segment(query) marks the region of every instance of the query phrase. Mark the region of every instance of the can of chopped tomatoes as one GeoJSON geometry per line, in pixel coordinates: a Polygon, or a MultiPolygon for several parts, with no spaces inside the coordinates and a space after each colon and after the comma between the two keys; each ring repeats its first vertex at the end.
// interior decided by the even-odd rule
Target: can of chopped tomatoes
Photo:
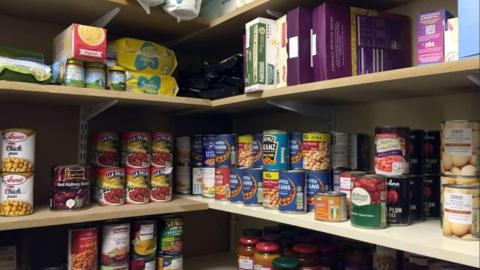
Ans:
{"type": "Polygon", "coordinates": [[[261,168],[250,168],[245,170],[242,178],[243,194],[243,203],[246,205],[263,205],[263,176],[261,168]]]}
{"type": "Polygon", "coordinates": [[[306,192],[307,194],[307,210],[310,211],[314,209],[315,205],[315,197],[318,193],[323,192],[330,191],[332,190],[330,186],[331,180],[331,175],[330,171],[305,171],[306,192]]]}
{"type": "Polygon", "coordinates": [[[375,174],[365,174],[361,175],[354,175],[352,179],[351,203],[351,222],[352,226],[366,228],[374,229],[387,228],[387,223],[386,217],[387,215],[387,198],[386,179],[384,176],[375,174]]]}
{"type": "Polygon", "coordinates": [[[95,132],[92,137],[92,165],[100,167],[109,167],[118,166],[119,162],[119,137],[117,133],[113,132],[95,132]]]}
{"type": "Polygon", "coordinates": [[[302,170],[291,170],[287,171],[281,171],[279,175],[278,191],[279,193],[279,212],[300,213],[305,213],[307,209],[306,202],[306,195],[305,175],[302,170]]]}
{"type": "Polygon", "coordinates": [[[386,126],[384,127],[379,127],[375,128],[375,171],[377,174],[388,175],[401,175],[409,173],[409,164],[407,146],[409,136],[409,127],[396,127],[386,126]]]}
{"type": "Polygon", "coordinates": [[[195,166],[202,166],[202,162],[203,136],[199,134],[197,134],[192,136],[191,141],[192,144],[191,149],[191,155],[192,165],[195,166]]]}
{"type": "Polygon", "coordinates": [[[68,233],[68,270],[97,270],[98,252],[98,246],[97,244],[99,239],[98,235],[98,231],[97,227],[87,227],[81,228],[70,229],[68,233]]]}
{"type": "Polygon", "coordinates": [[[230,200],[230,167],[226,166],[223,166],[215,168],[215,194],[214,198],[217,200],[230,200]]]}
{"type": "Polygon", "coordinates": [[[126,168],[126,200],[128,204],[144,204],[150,202],[150,189],[149,191],[150,183],[150,168],[126,168]]]}
{"type": "Polygon", "coordinates": [[[157,167],[163,170],[167,174],[172,172],[173,168],[173,158],[174,138],[172,133],[168,132],[152,132],[152,144],[151,167],[157,167]]]}
{"type": "Polygon", "coordinates": [[[230,169],[230,201],[234,203],[243,203],[243,189],[242,180],[245,169],[246,168],[234,168],[236,167],[230,169]]]}
{"type": "Polygon", "coordinates": [[[236,166],[237,162],[236,161],[236,146],[237,134],[221,134],[216,136],[215,145],[215,162],[216,166],[236,166]]]}
{"type": "Polygon", "coordinates": [[[113,167],[111,168],[101,168],[97,170],[97,176],[96,197],[98,204],[105,206],[110,205],[121,205],[125,204],[125,168],[113,167]]]}
{"type": "Polygon", "coordinates": [[[410,130],[409,133],[408,147],[407,147],[409,158],[409,174],[423,174],[424,160],[424,155],[423,147],[424,149],[425,130],[416,129],[414,130],[410,130]]]}
{"type": "Polygon", "coordinates": [[[263,167],[263,134],[254,134],[253,136],[252,149],[252,167],[256,168],[260,168],[263,167]]]}
{"type": "Polygon", "coordinates": [[[424,160],[423,165],[423,174],[439,174],[440,170],[440,132],[437,130],[429,130],[425,132],[424,138],[423,155],[424,160]]]}
{"type": "Polygon", "coordinates": [[[204,135],[202,139],[202,167],[215,167],[215,161],[216,157],[215,156],[215,148],[216,136],[214,135],[204,135]]]}
{"type": "Polygon", "coordinates": [[[391,176],[387,177],[387,221],[389,225],[408,225],[411,223],[410,214],[410,176],[403,175],[401,176],[391,176]]]}
{"type": "Polygon", "coordinates": [[[290,169],[294,170],[297,169],[303,169],[303,133],[298,132],[294,132],[290,134],[289,146],[290,152],[290,169]]]}
{"type": "Polygon", "coordinates": [[[273,171],[263,171],[263,192],[264,198],[263,203],[263,207],[269,209],[278,209],[279,203],[278,185],[279,179],[279,172],[273,171]]]}
{"type": "Polygon", "coordinates": [[[440,175],[432,174],[425,174],[424,177],[423,200],[424,202],[424,212],[425,218],[436,218],[440,216],[440,175]]]}
{"type": "Polygon", "coordinates": [[[137,168],[146,168],[150,167],[151,139],[151,134],[148,132],[128,132],[123,134],[122,135],[122,149],[121,164],[126,167],[137,168]]]}
{"type": "Polygon", "coordinates": [[[153,202],[164,202],[172,200],[172,174],[165,174],[161,168],[155,167],[151,167],[150,176],[150,183],[151,187],[150,196],[150,200],[153,202]]]}
{"type": "Polygon", "coordinates": [[[423,201],[424,201],[423,197],[424,193],[423,194],[424,188],[424,175],[412,175],[408,178],[410,178],[410,189],[409,193],[411,194],[410,207],[410,218],[413,222],[420,221],[424,220],[424,210],[423,201]]]}

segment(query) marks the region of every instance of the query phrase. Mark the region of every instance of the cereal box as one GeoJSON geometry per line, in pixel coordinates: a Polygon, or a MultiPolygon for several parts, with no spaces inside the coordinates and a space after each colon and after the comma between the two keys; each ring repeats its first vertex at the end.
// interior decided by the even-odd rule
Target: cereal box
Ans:
{"type": "Polygon", "coordinates": [[[288,48],[287,85],[293,85],[307,83],[312,81],[313,79],[311,55],[311,38],[312,20],[311,11],[306,8],[299,7],[293,10],[292,10],[287,13],[287,26],[288,48]]]}

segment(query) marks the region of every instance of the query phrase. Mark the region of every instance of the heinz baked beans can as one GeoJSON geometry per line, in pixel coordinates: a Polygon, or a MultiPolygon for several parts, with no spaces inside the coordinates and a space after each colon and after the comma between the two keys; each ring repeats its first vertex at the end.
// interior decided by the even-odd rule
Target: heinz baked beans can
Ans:
{"type": "Polygon", "coordinates": [[[273,171],[288,170],[290,162],[289,155],[289,137],[287,131],[275,130],[268,130],[263,132],[263,141],[262,145],[263,151],[263,165],[265,170],[273,171]]]}
{"type": "Polygon", "coordinates": [[[78,210],[85,209],[90,207],[90,167],[79,165],[68,165],[64,166],[55,166],[52,172],[50,195],[50,210],[78,210]]]}
{"type": "Polygon", "coordinates": [[[331,168],[330,163],[330,151],[331,135],[326,132],[309,132],[303,134],[303,169],[308,170],[328,170],[331,168]]]}
{"type": "Polygon", "coordinates": [[[151,134],[148,132],[128,132],[123,134],[122,135],[122,155],[121,162],[124,167],[137,168],[146,168],[150,167],[151,161],[151,134]]]}
{"type": "Polygon", "coordinates": [[[443,187],[442,221],[443,225],[443,235],[449,237],[465,240],[473,240],[478,241],[480,237],[480,230],[479,226],[480,220],[480,184],[474,184],[460,185],[458,184],[445,184],[443,187]]]}
{"type": "Polygon", "coordinates": [[[237,168],[233,167],[230,171],[230,201],[234,203],[243,203],[243,186],[242,181],[243,175],[246,169],[244,168],[237,168]]]}
{"type": "Polygon", "coordinates": [[[32,172],[17,173],[13,172],[4,172],[1,174],[0,193],[0,216],[22,216],[32,214],[33,210],[34,196],[33,192],[34,182],[34,173],[32,172]]]}
{"type": "Polygon", "coordinates": [[[424,145],[425,131],[417,129],[415,130],[410,130],[409,133],[408,147],[407,148],[409,156],[409,174],[418,175],[423,174],[424,160],[423,152],[424,145]]]}
{"type": "Polygon", "coordinates": [[[155,267],[156,248],[157,246],[156,225],[156,220],[152,219],[135,219],[131,224],[131,256],[133,260],[131,260],[131,269],[137,269],[142,270],[145,268],[138,268],[139,264],[145,265],[145,263],[139,262],[135,262],[135,259],[145,259],[150,258],[146,262],[153,260],[152,266],[155,267]]]}
{"type": "Polygon", "coordinates": [[[440,175],[436,174],[425,174],[424,177],[423,202],[424,200],[424,212],[425,218],[438,218],[440,215],[440,175]]]}
{"type": "Polygon", "coordinates": [[[192,165],[195,166],[201,167],[202,166],[202,162],[203,142],[203,136],[199,134],[195,134],[197,135],[193,135],[191,140],[192,144],[191,149],[191,155],[192,165]]]}
{"type": "Polygon", "coordinates": [[[151,189],[150,194],[150,200],[153,202],[164,202],[172,200],[172,196],[173,192],[172,187],[172,174],[165,174],[161,168],[155,167],[151,167],[150,172],[150,185],[151,189]]]}
{"type": "Polygon", "coordinates": [[[96,197],[98,204],[103,206],[116,205],[121,205],[125,204],[125,195],[126,197],[125,189],[126,177],[124,168],[113,167],[111,168],[101,168],[97,170],[97,178],[96,197]]]}
{"type": "Polygon", "coordinates": [[[92,160],[91,158],[92,165],[99,167],[113,167],[119,165],[119,137],[117,133],[113,132],[97,132],[93,134],[92,151],[92,160]]]}
{"type": "Polygon", "coordinates": [[[396,127],[386,126],[384,127],[379,127],[375,128],[375,172],[378,174],[393,176],[391,175],[403,175],[409,173],[409,164],[407,147],[408,141],[409,127],[396,127]]]}
{"type": "Polygon", "coordinates": [[[331,132],[331,163],[332,168],[350,168],[349,145],[349,134],[344,132],[331,132]]]}
{"type": "Polygon", "coordinates": [[[237,151],[238,155],[237,156],[237,161],[238,167],[252,167],[253,163],[253,136],[251,135],[240,135],[239,137],[238,135],[237,151]]]}
{"type": "Polygon", "coordinates": [[[410,192],[411,196],[410,205],[410,218],[413,222],[420,221],[424,220],[424,209],[423,202],[424,180],[424,175],[410,175],[410,192]]]}
{"type": "Polygon", "coordinates": [[[237,157],[236,147],[237,141],[237,134],[221,134],[216,136],[215,147],[215,162],[216,166],[237,166],[236,156],[237,157]]]}
{"type": "Polygon", "coordinates": [[[215,168],[215,199],[218,200],[230,200],[230,167],[226,166],[223,166],[215,168]]]}
{"type": "Polygon", "coordinates": [[[307,210],[312,211],[315,207],[315,197],[318,193],[322,192],[331,191],[330,182],[331,184],[331,175],[330,171],[305,171],[306,190],[307,196],[307,210]]]}
{"type": "Polygon", "coordinates": [[[368,135],[364,134],[349,134],[349,145],[350,151],[349,149],[350,156],[349,160],[350,168],[353,170],[369,170],[369,151],[370,147],[368,135]]]}
{"type": "Polygon", "coordinates": [[[2,161],[2,165],[1,172],[34,172],[35,152],[35,132],[30,129],[20,129],[12,128],[10,129],[3,130],[2,143],[0,144],[2,147],[1,155],[2,161]]]}
{"type": "Polygon", "coordinates": [[[214,198],[215,196],[215,168],[209,167],[206,167],[202,168],[202,196],[208,198],[214,198]]]}
{"type": "Polygon", "coordinates": [[[181,194],[190,194],[191,186],[191,167],[189,166],[176,166],[175,169],[175,192],[181,194]]]}
{"type": "Polygon", "coordinates": [[[114,221],[110,222],[102,226],[102,235],[101,256],[100,261],[101,265],[100,269],[104,270],[111,269],[128,269],[129,262],[130,240],[130,224],[125,222],[119,221],[114,221]]]}
{"type": "Polygon", "coordinates": [[[183,254],[183,233],[184,231],[183,226],[184,222],[182,217],[177,216],[173,215],[166,215],[168,216],[161,217],[158,222],[158,237],[157,241],[158,253],[159,256],[175,256],[183,254]]]}
{"type": "Polygon", "coordinates": [[[245,170],[242,178],[243,194],[243,203],[246,205],[263,205],[263,170],[260,168],[250,168],[245,170]]]}
{"type": "Polygon", "coordinates": [[[252,167],[257,168],[262,168],[263,166],[263,134],[254,134],[253,136],[252,149],[252,167]]]}
{"type": "Polygon", "coordinates": [[[202,167],[193,167],[192,170],[192,175],[191,194],[194,195],[200,195],[202,194],[202,190],[203,174],[202,167]]]}
{"type": "Polygon", "coordinates": [[[173,169],[173,160],[174,142],[174,138],[172,133],[168,132],[152,132],[152,143],[151,166],[153,167],[157,167],[163,170],[165,174],[172,173],[173,169]]]}
{"type": "Polygon", "coordinates": [[[80,228],[70,229],[68,232],[68,270],[97,270],[98,252],[98,239],[99,241],[98,231],[97,227],[87,227],[85,228],[80,228]]]}
{"type": "Polygon", "coordinates": [[[267,209],[278,209],[279,203],[278,185],[279,181],[279,172],[273,171],[263,171],[263,192],[264,198],[263,203],[263,207],[267,209]]]}
{"type": "Polygon", "coordinates": [[[373,174],[365,174],[361,175],[354,175],[353,178],[351,196],[351,222],[352,226],[365,228],[378,229],[387,227],[387,222],[386,218],[387,214],[387,196],[386,181],[385,176],[373,174]]]}
{"type": "Polygon", "coordinates": [[[126,168],[126,200],[127,204],[144,204],[150,202],[150,168],[126,168]]]}
{"type": "Polygon", "coordinates": [[[402,176],[392,176],[386,177],[387,183],[387,221],[389,225],[408,225],[411,223],[410,214],[410,206],[411,202],[410,197],[410,176],[404,175],[402,176]]]}
{"type": "Polygon", "coordinates": [[[437,130],[430,130],[425,132],[424,138],[423,155],[424,159],[423,166],[423,174],[440,174],[440,132],[437,130]]]}
{"type": "Polygon", "coordinates": [[[297,169],[303,169],[303,133],[298,132],[297,132],[290,133],[289,147],[290,151],[290,169],[294,170],[297,169]]]}
{"type": "Polygon", "coordinates": [[[316,195],[314,201],[314,216],[316,220],[324,221],[337,222],[347,221],[346,200],[346,196],[344,193],[331,191],[324,191],[326,192],[321,192],[316,195]]]}
{"type": "Polygon", "coordinates": [[[279,194],[279,212],[300,213],[305,213],[307,209],[306,202],[306,194],[305,175],[302,170],[291,170],[289,171],[281,171],[279,175],[279,182],[278,186],[279,194]]]}
{"type": "Polygon", "coordinates": [[[362,171],[344,171],[339,174],[340,184],[339,191],[345,194],[346,195],[347,209],[347,217],[351,216],[350,215],[351,207],[351,192],[353,185],[353,181],[352,179],[354,175],[358,175],[366,173],[362,171]]]}
{"type": "Polygon", "coordinates": [[[215,167],[216,163],[215,162],[216,157],[215,154],[215,147],[216,137],[217,136],[209,134],[211,135],[204,135],[202,139],[202,167],[215,167]]]}

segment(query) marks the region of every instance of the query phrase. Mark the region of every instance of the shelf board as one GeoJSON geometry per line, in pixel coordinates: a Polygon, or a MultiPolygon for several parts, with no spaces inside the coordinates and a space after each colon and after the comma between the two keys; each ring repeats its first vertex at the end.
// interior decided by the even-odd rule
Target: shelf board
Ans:
{"type": "Polygon", "coordinates": [[[104,206],[95,205],[86,210],[63,212],[49,210],[49,208],[45,206],[38,207],[32,215],[17,217],[0,217],[0,231],[49,226],[86,222],[113,219],[152,215],[203,210],[208,210],[208,204],[204,202],[200,202],[195,200],[191,200],[187,198],[176,198],[172,201],[163,203],[151,203],[142,205],[104,206]]]}
{"type": "Polygon", "coordinates": [[[371,229],[362,229],[351,226],[350,221],[339,223],[322,222],[314,220],[313,213],[299,214],[291,214],[281,213],[275,210],[270,210],[260,207],[246,206],[223,201],[217,201],[200,197],[188,196],[182,196],[199,202],[208,203],[209,208],[226,212],[282,223],[309,229],[356,240],[410,252],[426,256],[458,263],[476,267],[480,267],[480,246],[478,241],[466,241],[447,238],[442,235],[439,220],[431,220],[417,223],[409,226],[391,227],[379,230],[371,229]]]}
{"type": "Polygon", "coordinates": [[[189,258],[185,259],[184,264],[184,269],[187,270],[237,270],[235,262],[235,255],[230,253],[226,252],[224,253],[210,254],[205,256],[201,256],[189,258]]]}

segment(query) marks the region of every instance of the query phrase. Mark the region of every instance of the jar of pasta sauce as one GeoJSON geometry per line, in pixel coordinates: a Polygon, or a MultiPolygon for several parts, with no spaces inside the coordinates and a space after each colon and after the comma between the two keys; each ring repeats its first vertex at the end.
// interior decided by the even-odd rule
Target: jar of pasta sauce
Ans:
{"type": "Polygon", "coordinates": [[[319,263],[318,250],[316,246],[312,244],[297,244],[293,246],[293,251],[295,255],[295,256],[300,262],[300,270],[314,270],[318,269],[319,265],[319,263]]]}
{"type": "Polygon", "coordinates": [[[259,242],[260,238],[257,236],[241,236],[239,242],[239,244],[237,248],[237,269],[240,270],[254,270],[254,263],[255,245],[259,242]]]}
{"type": "Polygon", "coordinates": [[[277,243],[271,242],[260,242],[256,244],[255,249],[256,250],[254,256],[254,269],[269,270],[273,270],[273,260],[279,257],[280,257],[279,249],[280,247],[277,243]]]}

